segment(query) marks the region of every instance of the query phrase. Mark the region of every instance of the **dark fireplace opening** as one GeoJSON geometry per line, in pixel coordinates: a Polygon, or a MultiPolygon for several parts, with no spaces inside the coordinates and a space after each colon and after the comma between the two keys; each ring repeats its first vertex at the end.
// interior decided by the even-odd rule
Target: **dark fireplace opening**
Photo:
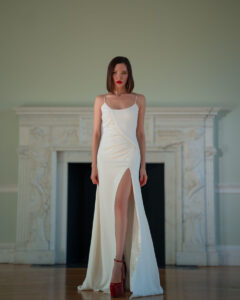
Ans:
{"type": "MultiPolygon", "coordinates": [[[[68,192],[67,215],[67,253],[66,262],[67,266],[87,268],[90,245],[92,229],[94,209],[95,203],[96,185],[92,183],[90,178],[91,172],[91,163],[68,163],[68,192]]],[[[164,190],[164,163],[146,163],[146,170],[148,178],[147,184],[141,188],[143,198],[143,202],[151,233],[153,241],[158,267],[165,266],[165,227],[164,190]]]]}

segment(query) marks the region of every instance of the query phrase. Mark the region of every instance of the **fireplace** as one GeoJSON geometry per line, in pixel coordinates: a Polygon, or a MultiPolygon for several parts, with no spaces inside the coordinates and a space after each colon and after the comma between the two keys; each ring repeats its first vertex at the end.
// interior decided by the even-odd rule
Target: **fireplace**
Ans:
{"type": "MultiPolygon", "coordinates": [[[[96,185],[92,184],[90,177],[91,173],[91,163],[71,162],[67,166],[67,205],[58,203],[61,207],[63,205],[67,208],[66,234],[59,234],[58,238],[62,239],[64,236],[64,240],[62,244],[67,246],[62,248],[60,253],[57,251],[56,263],[65,263],[69,266],[87,267],[92,229],[96,189],[96,185]]],[[[146,168],[148,176],[148,181],[146,185],[141,188],[143,197],[143,203],[151,232],[157,260],[159,267],[165,265],[164,230],[164,164],[158,163],[147,163],[146,168]]],[[[66,215],[57,214],[57,223],[61,225],[61,218],[66,215]]],[[[61,185],[59,185],[59,194],[64,192],[61,185]]],[[[63,177],[64,175],[60,173],[59,176],[63,177]]],[[[62,201],[66,200],[62,197],[62,201]]]]}
{"type": "MultiPolygon", "coordinates": [[[[51,264],[67,262],[67,209],[68,187],[68,168],[71,163],[91,164],[91,148],[93,107],[20,107],[15,109],[19,119],[19,145],[18,149],[19,161],[18,205],[17,220],[17,239],[12,262],[19,263],[36,263],[51,264]]],[[[164,186],[164,232],[163,236],[165,251],[164,255],[165,263],[169,265],[218,265],[218,255],[216,250],[215,221],[214,158],[216,152],[213,141],[214,127],[214,117],[220,109],[216,107],[147,107],[145,119],[146,153],[146,164],[161,164],[165,167],[163,180],[164,186]]],[[[156,248],[161,246],[156,244],[156,248]]]]}

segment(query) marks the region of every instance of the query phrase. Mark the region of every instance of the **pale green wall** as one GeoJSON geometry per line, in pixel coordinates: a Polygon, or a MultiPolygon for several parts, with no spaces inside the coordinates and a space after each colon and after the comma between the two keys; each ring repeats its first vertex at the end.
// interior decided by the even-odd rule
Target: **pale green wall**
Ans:
{"type": "MultiPolygon", "coordinates": [[[[1,142],[0,153],[0,188],[10,184],[17,184],[18,176],[17,154],[16,150],[18,143],[18,124],[13,108],[21,105],[42,106],[92,106],[96,95],[106,92],[105,86],[107,66],[110,60],[117,55],[127,56],[132,64],[135,83],[134,92],[143,93],[146,97],[148,106],[202,106],[206,105],[223,107],[228,111],[217,118],[217,127],[219,131],[216,137],[219,154],[216,158],[217,184],[240,184],[239,150],[240,146],[239,132],[240,128],[239,69],[239,53],[240,49],[239,32],[240,25],[239,16],[239,1],[207,1],[191,0],[187,1],[135,0],[110,1],[50,0],[24,0],[20,1],[2,0],[0,4],[1,61],[0,80],[0,138],[1,142]]],[[[222,194],[216,197],[218,233],[218,243],[223,244],[240,245],[240,238],[236,228],[240,226],[239,209],[240,203],[239,194],[234,195],[222,194]]],[[[16,242],[16,213],[17,197],[16,193],[0,193],[0,242],[16,242]]]]}

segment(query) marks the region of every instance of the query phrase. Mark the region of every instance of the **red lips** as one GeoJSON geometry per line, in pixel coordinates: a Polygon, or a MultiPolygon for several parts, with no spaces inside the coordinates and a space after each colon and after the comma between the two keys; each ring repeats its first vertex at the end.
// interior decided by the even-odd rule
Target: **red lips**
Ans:
{"type": "Polygon", "coordinates": [[[116,83],[122,83],[122,81],[116,81],[116,83]]]}

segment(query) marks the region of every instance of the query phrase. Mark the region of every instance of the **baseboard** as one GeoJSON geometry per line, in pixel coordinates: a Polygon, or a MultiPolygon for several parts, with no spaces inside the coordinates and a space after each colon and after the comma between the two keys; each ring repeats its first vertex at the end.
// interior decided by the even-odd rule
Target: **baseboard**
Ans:
{"type": "Polygon", "coordinates": [[[54,259],[55,255],[53,250],[27,250],[23,251],[21,250],[17,250],[16,247],[15,243],[0,243],[0,263],[5,263],[26,264],[53,264],[55,263],[54,259]]]}
{"type": "Polygon", "coordinates": [[[236,266],[240,266],[240,245],[219,245],[216,247],[219,254],[219,265],[236,266]]]}
{"type": "MultiPolygon", "coordinates": [[[[15,243],[0,243],[0,263],[11,263],[34,264],[54,264],[54,251],[50,250],[34,250],[22,251],[16,250],[16,246],[15,243]]],[[[215,265],[222,266],[220,265],[231,266],[240,266],[240,245],[219,245],[215,247],[217,251],[208,254],[211,259],[207,265],[215,265]],[[216,253],[218,257],[216,261],[216,253]],[[217,260],[218,262],[216,265],[217,260]]],[[[177,252],[177,265],[197,265],[202,266],[206,265],[206,253],[202,252],[190,252],[177,252]]]]}

